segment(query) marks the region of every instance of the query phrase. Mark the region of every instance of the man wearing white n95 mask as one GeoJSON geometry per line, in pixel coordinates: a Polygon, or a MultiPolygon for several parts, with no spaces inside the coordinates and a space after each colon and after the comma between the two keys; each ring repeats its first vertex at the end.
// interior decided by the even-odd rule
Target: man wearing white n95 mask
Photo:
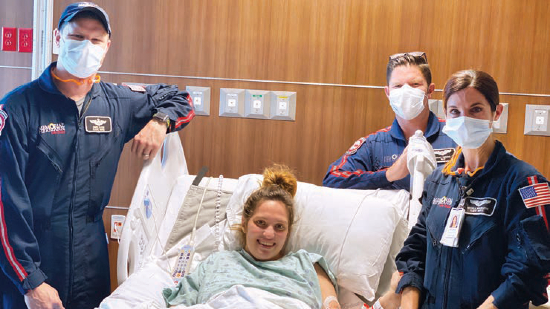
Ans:
{"type": "Polygon", "coordinates": [[[182,129],[195,116],[188,93],[179,91],[176,86],[156,85],[131,89],[103,82],[97,73],[110,46],[111,30],[107,13],[94,3],[82,2],[69,5],[62,14],[55,32],[55,42],[60,48],[59,60],[48,67],[39,78],[12,91],[0,101],[0,243],[0,308],[95,308],[110,292],[109,264],[102,216],[104,207],[108,203],[120,156],[125,143],[133,138],[132,151],[144,159],[155,156],[167,133],[182,129]]]}
{"type": "Polygon", "coordinates": [[[444,121],[437,118],[428,108],[428,100],[436,87],[431,81],[431,74],[425,53],[421,52],[412,52],[391,55],[387,67],[387,85],[384,90],[396,117],[392,125],[357,140],[343,156],[330,165],[323,182],[324,186],[340,188],[371,189],[410,189],[410,178],[407,166],[407,158],[408,140],[417,130],[421,130],[429,143],[433,146],[438,164],[443,164],[450,158],[456,145],[449,137],[442,133],[444,121]]]}

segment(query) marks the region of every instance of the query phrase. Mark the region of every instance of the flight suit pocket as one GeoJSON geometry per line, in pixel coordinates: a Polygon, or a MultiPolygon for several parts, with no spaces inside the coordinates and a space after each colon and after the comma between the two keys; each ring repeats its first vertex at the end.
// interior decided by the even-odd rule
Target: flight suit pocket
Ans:
{"type": "Polygon", "coordinates": [[[37,151],[33,154],[27,169],[27,179],[33,180],[28,185],[28,189],[30,201],[33,206],[33,210],[34,226],[35,230],[45,230],[50,227],[52,210],[56,195],[59,190],[59,186],[63,172],[62,167],[61,160],[57,154],[41,137],[36,146],[37,151]]]}
{"type": "Polygon", "coordinates": [[[489,239],[491,238],[494,244],[496,240],[491,237],[488,237],[488,235],[497,225],[494,217],[466,215],[464,223],[460,234],[459,247],[461,248],[461,252],[464,254],[468,253],[468,251],[474,250],[477,245],[481,244],[485,244],[489,245],[489,239]]]}
{"type": "Polygon", "coordinates": [[[424,284],[426,288],[426,302],[433,302],[433,295],[429,295],[429,291],[433,292],[438,291],[438,284],[440,284],[439,278],[444,275],[442,273],[444,270],[443,259],[441,258],[443,246],[440,242],[444,229],[446,219],[450,210],[451,209],[438,207],[432,209],[428,215],[426,221],[426,228],[427,232],[426,239],[427,243],[426,254],[424,284]]]}
{"type": "Polygon", "coordinates": [[[90,187],[88,209],[88,221],[97,221],[101,219],[102,211],[102,206],[108,203],[113,182],[123,144],[121,140],[121,130],[119,126],[115,125],[111,134],[105,135],[101,143],[102,146],[95,157],[90,160],[90,187]]]}
{"type": "Polygon", "coordinates": [[[524,219],[520,223],[520,228],[517,235],[519,246],[522,246],[526,247],[529,256],[536,264],[540,263],[543,268],[546,269],[550,268],[550,235],[544,221],[543,216],[534,216],[524,219]]]}

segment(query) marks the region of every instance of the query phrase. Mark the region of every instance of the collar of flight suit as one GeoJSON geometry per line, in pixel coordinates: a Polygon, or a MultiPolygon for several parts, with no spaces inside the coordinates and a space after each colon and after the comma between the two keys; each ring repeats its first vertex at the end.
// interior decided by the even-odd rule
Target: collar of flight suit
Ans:
{"type": "MultiPolygon", "coordinates": [[[[38,80],[39,86],[45,91],[52,94],[55,94],[64,96],[64,94],[59,91],[54,82],[51,73],[51,69],[56,66],[57,62],[52,62],[44,71],[41,75],[38,80]]],[[[92,87],[90,91],[86,96],[90,95],[94,98],[101,95],[101,91],[99,83],[93,83],[92,87]]]]}
{"type": "MultiPolygon", "coordinates": [[[[424,136],[428,139],[437,134],[439,134],[440,130],[439,119],[430,110],[426,133],[425,131],[424,136]]],[[[405,137],[403,131],[400,126],[396,117],[392,124],[391,128],[389,132],[393,138],[407,142],[408,142],[405,137]]]]}

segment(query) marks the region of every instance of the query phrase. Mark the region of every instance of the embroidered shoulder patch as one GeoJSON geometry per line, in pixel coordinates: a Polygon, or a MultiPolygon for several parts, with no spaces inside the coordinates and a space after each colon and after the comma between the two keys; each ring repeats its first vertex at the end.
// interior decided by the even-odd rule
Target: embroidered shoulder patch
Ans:
{"type": "Polygon", "coordinates": [[[536,183],[519,189],[519,192],[524,203],[527,208],[529,208],[546,205],[550,204],[550,189],[548,183],[536,183]]]}
{"type": "Polygon", "coordinates": [[[122,85],[127,87],[131,89],[132,91],[137,92],[145,93],[146,91],[145,86],[143,85],[127,83],[122,83],[122,85]]]}
{"type": "Polygon", "coordinates": [[[346,153],[348,156],[353,154],[357,152],[357,151],[362,145],[366,140],[366,139],[367,138],[363,137],[358,140],[350,147],[346,153]]]}
{"type": "Polygon", "coordinates": [[[2,131],[5,125],[6,120],[8,117],[7,113],[3,110],[3,105],[0,105],[0,136],[1,136],[2,131]]]}

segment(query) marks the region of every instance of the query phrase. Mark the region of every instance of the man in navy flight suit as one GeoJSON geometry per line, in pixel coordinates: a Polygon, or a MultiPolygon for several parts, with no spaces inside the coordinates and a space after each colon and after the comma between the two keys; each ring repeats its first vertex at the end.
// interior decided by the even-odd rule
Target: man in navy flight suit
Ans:
{"type": "Polygon", "coordinates": [[[431,81],[431,73],[425,52],[413,52],[391,55],[387,67],[387,84],[385,92],[396,115],[394,122],[391,126],[380,130],[356,141],[342,157],[330,165],[323,181],[323,186],[339,188],[370,189],[404,189],[409,190],[410,184],[409,172],[407,168],[407,147],[409,138],[418,130],[422,130],[428,142],[433,146],[438,164],[445,163],[453,155],[456,144],[441,131],[444,125],[444,121],[437,118],[428,108],[428,100],[436,87],[431,81]]]}
{"type": "Polygon", "coordinates": [[[104,10],[92,3],[83,2],[69,5],[62,14],[55,35],[55,42],[60,48],[59,60],[51,64],[39,78],[12,91],[0,101],[0,268],[0,308],[94,308],[110,293],[109,265],[102,213],[109,199],[119,159],[125,143],[133,138],[132,151],[144,159],[155,156],[167,133],[182,129],[195,116],[188,93],[179,91],[176,86],[159,85],[131,88],[100,82],[97,72],[109,48],[111,30],[108,16],[104,10]]]}

